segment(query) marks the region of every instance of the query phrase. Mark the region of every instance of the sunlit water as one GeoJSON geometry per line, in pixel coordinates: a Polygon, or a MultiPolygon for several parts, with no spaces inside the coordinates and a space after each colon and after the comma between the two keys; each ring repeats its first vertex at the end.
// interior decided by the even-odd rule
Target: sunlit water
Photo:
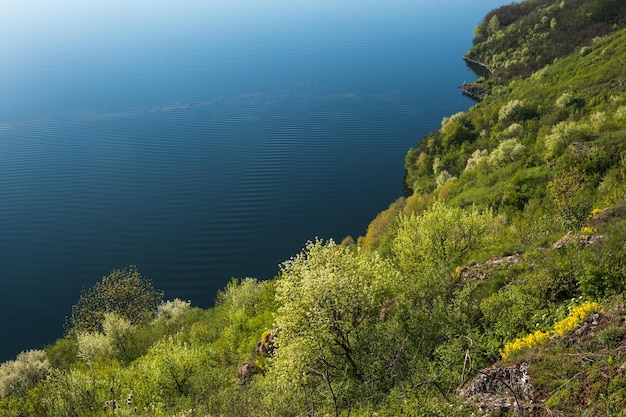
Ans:
{"type": "Polygon", "coordinates": [[[370,219],[403,193],[403,157],[421,136],[438,127],[441,118],[473,105],[456,87],[474,78],[460,58],[470,46],[474,27],[487,11],[505,2],[500,0],[419,2],[398,0],[368,1],[152,1],[63,2],[53,0],[2,7],[0,24],[0,296],[0,360],[11,358],[24,349],[42,347],[63,334],[63,323],[80,293],[113,269],[133,264],[171,299],[178,297],[207,308],[214,302],[216,292],[232,277],[272,278],[280,263],[301,250],[307,240],[363,236],[370,219]]]}

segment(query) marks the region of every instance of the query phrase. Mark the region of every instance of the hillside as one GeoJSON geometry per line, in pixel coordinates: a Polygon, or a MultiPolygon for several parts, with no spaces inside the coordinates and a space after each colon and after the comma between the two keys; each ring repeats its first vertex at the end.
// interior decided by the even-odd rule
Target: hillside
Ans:
{"type": "Polygon", "coordinates": [[[626,408],[626,111],[626,7],[620,0],[566,1],[529,0],[490,12],[477,29],[474,47],[466,54],[494,70],[476,82],[489,94],[468,111],[444,117],[440,129],[421,139],[406,155],[406,194],[373,219],[365,235],[355,240],[309,242],[300,254],[282,263],[280,275],[271,281],[234,280],[217,295],[215,308],[201,310],[182,300],[167,301],[135,267],[114,271],[94,287],[82,293],[68,320],[66,336],[44,349],[25,352],[0,366],[0,415],[5,416],[372,416],[578,415],[621,416],[626,408]],[[519,34],[538,33],[537,21],[547,23],[541,42],[519,34]]]}

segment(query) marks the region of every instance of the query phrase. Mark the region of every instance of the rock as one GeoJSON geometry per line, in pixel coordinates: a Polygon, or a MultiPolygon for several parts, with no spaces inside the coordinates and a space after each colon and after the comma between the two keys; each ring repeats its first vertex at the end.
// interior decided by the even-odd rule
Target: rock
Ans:
{"type": "Polygon", "coordinates": [[[518,415],[528,414],[540,406],[533,398],[533,389],[528,372],[529,365],[526,361],[516,365],[507,367],[493,367],[482,370],[468,385],[457,390],[457,395],[478,406],[481,412],[499,415],[506,413],[514,413],[518,415]]]}
{"type": "Polygon", "coordinates": [[[564,247],[572,241],[572,234],[573,233],[569,232],[568,233],[553,244],[552,248],[555,249],[560,249],[564,247]]]}
{"type": "Polygon", "coordinates": [[[573,232],[569,232],[552,245],[552,249],[560,249],[564,247],[573,242],[577,243],[581,248],[595,244],[600,242],[607,238],[603,235],[584,235],[586,234],[579,235],[575,235],[571,233],[573,232]]]}
{"type": "Polygon", "coordinates": [[[506,264],[516,264],[520,262],[520,258],[519,255],[509,255],[511,256],[497,257],[493,257],[480,264],[471,265],[460,270],[460,279],[464,280],[473,279],[477,279],[482,280],[490,278],[494,268],[506,264]]]}
{"type": "Polygon", "coordinates": [[[487,96],[487,92],[482,85],[475,83],[470,84],[464,84],[458,87],[461,89],[463,94],[472,99],[476,101],[481,101],[487,96]]]}
{"type": "Polygon", "coordinates": [[[237,367],[237,371],[238,383],[243,384],[255,374],[257,373],[259,369],[254,360],[250,360],[245,362],[237,367]]]}
{"type": "Polygon", "coordinates": [[[256,352],[262,355],[268,356],[272,355],[276,348],[275,344],[276,332],[273,330],[268,330],[262,334],[261,339],[257,344],[255,351],[256,352]]]}

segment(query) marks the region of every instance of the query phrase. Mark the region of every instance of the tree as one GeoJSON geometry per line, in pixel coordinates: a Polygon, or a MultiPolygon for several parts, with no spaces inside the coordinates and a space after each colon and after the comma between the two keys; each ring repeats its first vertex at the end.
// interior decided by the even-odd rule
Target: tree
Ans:
{"type": "Polygon", "coordinates": [[[6,361],[0,365],[0,398],[6,397],[10,395],[21,396],[25,395],[27,391],[33,387],[47,376],[50,366],[44,351],[40,350],[29,350],[19,354],[15,360],[6,361]]]}
{"type": "Polygon", "coordinates": [[[500,167],[506,164],[517,160],[524,154],[525,146],[520,143],[519,139],[515,138],[503,140],[496,149],[493,150],[489,156],[489,163],[494,166],[500,167]]]}
{"type": "Polygon", "coordinates": [[[572,121],[563,121],[553,126],[550,134],[546,135],[544,139],[547,152],[546,153],[547,158],[557,157],[560,156],[569,144],[576,141],[584,141],[590,138],[592,134],[592,129],[589,125],[572,121]]]}
{"type": "Polygon", "coordinates": [[[414,274],[422,270],[426,267],[431,267],[448,270],[459,264],[470,251],[487,246],[494,240],[498,224],[490,211],[480,212],[475,208],[465,210],[461,208],[451,207],[437,200],[430,208],[420,215],[402,216],[399,222],[398,231],[393,243],[394,252],[402,269],[409,274],[414,274]]]}
{"type": "Polygon", "coordinates": [[[382,347],[392,339],[392,333],[386,330],[386,315],[393,309],[395,288],[401,284],[399,273],[392,265],[373,252],[336,245],[332,240],[326,243],[319,241],[308,243],[304,251],[282,265],[282,272],[277,284],[277,299],[279,306],[276,322],[278,329],[278,348],[273,359],[271,371],[279,386],[295,395],[303,392],[309,413],[313,411],[314,405],[326,404],[338,416],[340,411],[361,398],[371,398],[375,395],[382,395],[395,380],[390,374],[394,370],[382,360],[380,354],[391,351],[382,347]]]}
{"type": "Polygon", "coordinates": [[[528,111],[524,104],[519,100],[515,99],[510,101],[505,105],[499,109],[498,116],[499,116],[499,120],[506,124],[522,120],[526,118],[528,111]]]}
{"type": "Polygon", "coordinates": [[[587,219],[592,208],[590,198],[585,189],[585,185],[586,181],[584,173],[577,168],[574,168],[569,171],[561,173],[548,183],[548,189],[558,213],[567,229],[576,231],[581,228],[584,223],[587,219]]]}
{"type": "Polygon", "coordinates": [[[156,290],[149,279],[141,276],[136,266],[129,266],[128,269],[114,270],[91,288],[87,290],[82,290],[78,301],[72,308],[70,331],[102,331],[102,325],[106,313],[114,313],[130,321],[133,326],[147,323],[153,318],[163,297],[163,292],[156,290]]]}

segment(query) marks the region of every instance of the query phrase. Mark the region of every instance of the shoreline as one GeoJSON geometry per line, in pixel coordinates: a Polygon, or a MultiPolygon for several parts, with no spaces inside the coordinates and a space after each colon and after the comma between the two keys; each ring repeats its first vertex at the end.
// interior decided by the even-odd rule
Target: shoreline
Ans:
{"type": "Polygon", "coordinates": [[[483,62],[470,58],[466,55],[463,55],[462,59],[466,62],[480,67],[487,71],[490,74],[494,73],[493,72],[489,65],[483,62]]]}

